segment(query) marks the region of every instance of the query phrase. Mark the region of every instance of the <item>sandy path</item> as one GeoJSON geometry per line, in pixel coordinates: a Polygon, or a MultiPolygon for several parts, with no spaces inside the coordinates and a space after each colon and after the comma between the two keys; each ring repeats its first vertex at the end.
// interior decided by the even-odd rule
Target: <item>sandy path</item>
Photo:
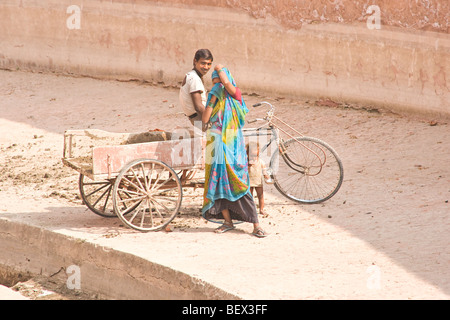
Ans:
{"type": "MultiPolygon", "coordinates": [[[[118,220],[99,217],[89,211],[82,205],[78,195],[77,173],[61,165],[63,130],[93,128],[117,132],[141,132],[156,128],[166,130],[190,125],[178,108],[176,89],[159,87],[133,82],[127,83],[29,73],[0,71],[0,217],[37,225],[59,232],[132,253],[196,276],[232,293],[248,299],[448,299],[450,295],[450,139],[450,126],[436,118],[437,123],[373,110],[369,111],[353,106],[329,108],[317,105],[314,101],[279,99],[245,95],[248,106],[263,99],[276,102],[278,114],[301,130],[304,134],[322,139],[334,147],[344,161],[345,177],[343,186],[336,196],[323,204],[308,206],[294,203],[284,198],[271,186],[266,187],[266,210],[271,216],[260,221],[271,236],[263,240],[250,236],[252,225],[242,224],[235,230],[219,236],[212,232],[215,225],[203,222],[198,213],[201,202],[201,190],[189,191],[183,201],[183,213],[174,222],[174,232],[139,233],[121,226],[118,220]]],[[[247,119],[263,115],[263,110],[252,109],[247,119]]]]}

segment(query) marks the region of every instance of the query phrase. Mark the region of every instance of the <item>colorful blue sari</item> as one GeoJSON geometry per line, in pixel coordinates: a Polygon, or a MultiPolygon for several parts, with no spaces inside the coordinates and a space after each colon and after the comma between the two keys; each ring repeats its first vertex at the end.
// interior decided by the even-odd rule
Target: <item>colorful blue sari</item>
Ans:
{"type": "MultiPolygon", "coordinates": [[[[213,109],[210,120],[211,126],[207,133],[207,141],[205,159],[205,175],[204,198],[202,212],[204,217],[209,220],[204,214],[212,208],[217,200],[221,199],[225,199],[231,202],[235,202],[247,194],[249,194],[249,186],[248,163],[244,139],[242,130],[248,110],[243,99],[239,101],[234,98],[229,94],[221,83],[217,83],[213,87],[208,96],[207,106],[214,95],[218,99],[213,109]]],[[[225,67],[223,70],[227,75],[230,82],[235,86],[237,86],[230,72],[225,67]]]]}

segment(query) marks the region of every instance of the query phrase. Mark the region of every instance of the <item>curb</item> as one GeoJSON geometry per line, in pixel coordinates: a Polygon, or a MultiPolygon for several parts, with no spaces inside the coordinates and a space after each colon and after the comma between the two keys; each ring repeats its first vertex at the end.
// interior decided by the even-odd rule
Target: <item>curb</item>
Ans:
{"type": "Polygon", "coordinates": [[[0,264],[19,272],[51,277],[56,281],[65,282],[69,289],[76,289],[86,293],[93,294],[102,299],[139,300],[232,300],[241,299],[197,278],[133,255],[110,248],[94,244],[37,227],[2,219],[0,219],[0,264]]]}

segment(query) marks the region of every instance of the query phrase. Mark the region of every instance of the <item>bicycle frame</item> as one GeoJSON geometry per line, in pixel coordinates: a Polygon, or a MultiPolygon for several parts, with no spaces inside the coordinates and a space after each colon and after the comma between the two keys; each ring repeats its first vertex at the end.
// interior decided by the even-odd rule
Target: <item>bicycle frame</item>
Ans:
{"type": "MultiPolygon", "coordinates": [[[[299,136],[303,137],[304,135],[288,124],[274,115],[274,106],[268,102],[263,101],[252,106],[257,107],[264,104],[270,106],[270,110],[267,112],[267,116],[262,119],[256,119],[247,123],[252,123],[258,121],[265,121],[267,122],[258,128],[244,129],[244,132],[254,131],[256,132],[266,127],[266,131],[270,130],[272,136],[268,143],[261,148],[261,152],[265,151],[274,140],[277,144],[278,150],[288,166],[295,171],[305,174],[306,167],[296,163],[292,160],[286,152],[286,148],[284,144],[284,140],[279,136],[279,130],[311,152],[318,159],[320,164],[318,172],[313,175],[319,175],[323,167],[326,163],[327,157],[323,148],[315,144],[321,151],[323,155],[323,159],[314,151],[305,145],[294,136],[287,131],[290,129],[299,136]],[[273,122],[273,120],[279,121],[283,125],[288,128],[288,129],[285,129],[273,122]],[[294,167],[296,167],[303,169],[301,170],[294,167]]],[[[257,136],[260,134],[254,134],[257,136]]]]}

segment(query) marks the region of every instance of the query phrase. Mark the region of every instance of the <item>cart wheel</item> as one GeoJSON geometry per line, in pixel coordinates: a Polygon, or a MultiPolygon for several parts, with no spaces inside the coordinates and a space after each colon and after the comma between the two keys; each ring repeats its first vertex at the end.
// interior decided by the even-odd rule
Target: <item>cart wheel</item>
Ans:
{"type": "Polygon", "coordinates": [[[114,184],[112,197],[114,206],[114,211],[121,221],[132,228],[143,232],[160,230],[169,224],[175,217],[179,211],[182,200],[182,189],[180,180],[174,170],[163,162],[156,160],[144,159],[140,159],[127,164],[119,173],[114,184]]]}
{"type": "Polygon", "coordinates": [[[114,217],[116,216],[113,209],[112,197],[111,193],[114,180],[109,180],[95,181],[91,180],[82,174],[80,174],[79,181],[79,188],[81,196],[84,202],[89,209],[95,213],[101,216],[106,217],[114,217]]]}

